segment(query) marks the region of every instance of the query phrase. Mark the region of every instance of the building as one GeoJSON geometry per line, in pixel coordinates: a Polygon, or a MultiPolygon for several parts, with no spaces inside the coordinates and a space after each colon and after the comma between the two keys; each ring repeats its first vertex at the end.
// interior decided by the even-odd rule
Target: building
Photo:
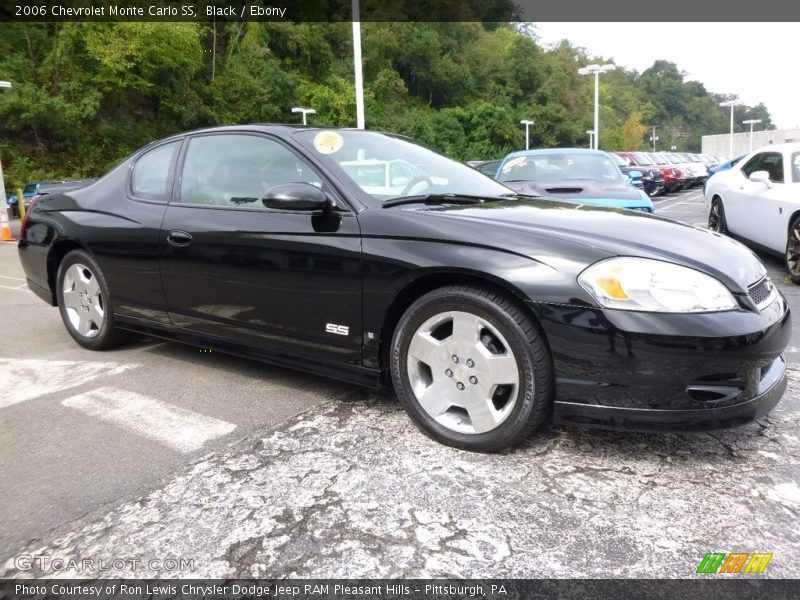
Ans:
{"type": "MultiPolygon", "coordinates": [[[[753,131],[752,148],[755,149],[773,144],[780,144],[788,142],[800,142],[800,128],[793,129],[753,131]]],[[[730,144],[730,133],[702,136],[702,153],[708,153],[728,157],[730,144]]],[[[733,157],[748,153],[750,149],[750,131],[733,134],[733,157]]]]}

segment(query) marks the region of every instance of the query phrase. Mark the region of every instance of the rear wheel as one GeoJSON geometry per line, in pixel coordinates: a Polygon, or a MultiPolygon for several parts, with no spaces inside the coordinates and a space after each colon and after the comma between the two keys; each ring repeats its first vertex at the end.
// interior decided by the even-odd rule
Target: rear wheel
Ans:
{"type": "Polygon", "coordinates": [[[120,344],[129,337],[129,333],[116,327],[110,304],[110,296],[107,284],[98,264],[90,254],[82,250],[75,250],[67,254],[60,264],[57,277],[57,298],[62,319],[70,335],[83,347],[94,350],[104,350],[120,344]]]}
{"type": "Polygon", "coordinates": [[[723,234],[727,234],[728,230],[725,215],[724,208],[721,200],[715,197],[712,201],[708,219],[708,229],[723,234]]]}
{"type": "Polygon", "coordinates": [[[800,285],[800,217],[797,217],[791,224],[788,234],[785,257],[787,270],[793,283],[800,285]]]}
{"type": "Polygon", "coordinates": [[[401,318],[392,341],[391,372],[395,389],[409,416],[429,436],[445,444],[471,450],[497,451],[521,442],[548,416],[552,404],[553,370],[549,353],[540,333],[524,310],[501,294],[472,286],[453,286],[433,291],[417,300],[401,318]]]}

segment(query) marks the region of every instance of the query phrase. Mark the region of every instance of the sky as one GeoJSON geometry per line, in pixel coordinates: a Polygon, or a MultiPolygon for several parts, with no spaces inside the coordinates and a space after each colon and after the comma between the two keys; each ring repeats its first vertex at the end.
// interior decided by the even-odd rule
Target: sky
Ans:
{"type": "Polygon", "coordinates": [[[641,72],[652,65],[655,60],[664,59],[675,63],[680,70],[687,73],[686,79],[700,81],[709,92],[734,95],[750,106],[763,102],[771,114],[773,122],[779,129],[800,127],[800,76],[795,66],[800,53],[800,26],[796,23],[673,23],[653,22],[631,23],[574,23],[536,22],[536,29],[542,45],[547,46],[567,38],[573,45],[587,49],[590,55],[598,55],[620,66],[641,72]]]}

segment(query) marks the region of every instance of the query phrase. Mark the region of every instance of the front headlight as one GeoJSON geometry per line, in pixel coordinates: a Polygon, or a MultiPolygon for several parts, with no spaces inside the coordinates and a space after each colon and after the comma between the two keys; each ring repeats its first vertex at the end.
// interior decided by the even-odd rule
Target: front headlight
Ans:
{"type": "Polygon", "coordinates": [[[738,305],[731,293],[717,280],[696,270],[663,261],[631,257],[619,257],[601,261],[585,269],[578,278],[580,285],[604,307],[624,310],[677,313],[726,311],[734,308],[738,305]]]}

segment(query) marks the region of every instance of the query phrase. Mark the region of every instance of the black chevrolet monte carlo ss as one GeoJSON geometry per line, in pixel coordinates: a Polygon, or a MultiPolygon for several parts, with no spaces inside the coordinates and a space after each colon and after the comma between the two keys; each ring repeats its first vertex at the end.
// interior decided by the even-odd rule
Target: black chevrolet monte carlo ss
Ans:
{"type": "Polygon", "coordinates": [[[38,199],[28,214],[18,249],[30,289],[59,310],[69,334],[82,346],[98,351],[118,344],[135,331],[373,386],[391,381],[408,414],[423,431],[444,444],[493,452],[521,441],[546,420],[635,429],[705,429],[743,424],[764,415],[777,404],[787,385],[783,352],[791,335],[790,311],[754,253],[730,238],[648,214],[526,198],[466,166],[395,136],[376,132],[255,125],[210,129],[178,135],[144,147],[89,187],[38,199]]]}

